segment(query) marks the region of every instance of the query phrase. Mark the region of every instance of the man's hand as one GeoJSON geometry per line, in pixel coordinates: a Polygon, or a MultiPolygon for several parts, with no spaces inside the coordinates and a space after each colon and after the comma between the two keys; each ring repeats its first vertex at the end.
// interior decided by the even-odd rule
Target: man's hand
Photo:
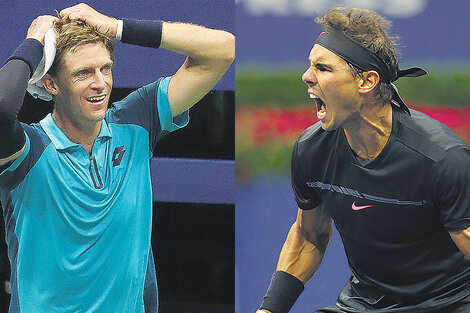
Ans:
{"type": "Polygon", "coordinates": [[[108,36],[115,37],[117,30],[117,19],[104,15],[95,10],[91,7],[84,3],[79,4],[62,10],[59,14],[61,18],[68,18],[74,20],[80,20],[92,26],[97,27],[98,31],[108,36]]]}
{"type": "Polygon", "coordinates": [[[58,20],[58,18],[53,16],[47,15],[43,15],[45,16],[39,16],[35,19],[32,22],[27,32],[27,34],[26,38],[32,38],[37,40],[43,44],[44,46],[44,38],[46,33],[49,29],[53,27],[53,23],[58,20]]]}

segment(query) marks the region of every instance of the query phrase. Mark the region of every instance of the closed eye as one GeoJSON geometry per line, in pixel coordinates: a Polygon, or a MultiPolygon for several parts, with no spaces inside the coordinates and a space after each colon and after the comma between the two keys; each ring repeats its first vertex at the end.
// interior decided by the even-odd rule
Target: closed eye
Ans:
{"type": "Polygon", "coordinates": [[[322,64],[316,64],[315,68],[316,67],[319,71],[329,71],[329,68],[328,68],[322,64]]]}
{"type": "Polygon", "coordinates": [[[317,62],[318,63],[313,62],[309,65],[321,72],[328,71],[332,71],[332,70],[331,66],[328,65],[323,63],[317,62]]]}

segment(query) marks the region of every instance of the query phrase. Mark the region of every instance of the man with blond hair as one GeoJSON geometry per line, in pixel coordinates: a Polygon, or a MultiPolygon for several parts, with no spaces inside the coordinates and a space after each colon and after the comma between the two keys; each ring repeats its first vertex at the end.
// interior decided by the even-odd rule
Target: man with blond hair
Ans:
{"type": "Polygon", "coordinates": [[[309,67],[302,77],[308,88],[308,93],[315,102],[319,122],[304,131],[295,144],[292,156],[292,183],[296,201],[299,207],[297,219],[291,228],[281,251],[277,267],[259,312],[285,313],[289,311],[306,284],[320,265],[333,232],[333,221],[341,236],[352,275],[333,306],[317,310],[318,313],[377,312],[413,313],[418,312],[449,313],[470,312],[470,147],[446,126],[419,112],[408,109],[392,82],[401,77],[416,77],[427,73],[421,68],[400,69],[393,39],[386,33],[391,23],[371,10],[335,8],[316,21],[325,27],[309,54],[309,67]]]}
{"type": "Polygon", "coordinates": [[[150,244],[152,203],[149,163],[156,141],[168,133],[188,124],[188,109],[209,92],[234,60],[234,36],[229,33],[188,24],[110,18],[83,3],[61,10],[59,18],[51,16],[40,16],[34,20],[28,30],[26,38],[0,70],[0,195],[6,223],[8,248],[12,269],[12,296],[9,312],[157,312],[157,293],[154,263],[150,244]],[[183,65],[173,76],[160,79],[137,90],[108,108],[108,103],[113,83],[112,69],[114,65],[114,37],[126,43],[156,48],[161,47],[187,56],[183,65]],[[36,124],[26,125],[19,122],[17,116],[30,78],[40,63],[46,34],[53,27],[56,34],[56,54],[51,68],[42,78],[42,85],[54,102],[53,112],[36,124]]]}

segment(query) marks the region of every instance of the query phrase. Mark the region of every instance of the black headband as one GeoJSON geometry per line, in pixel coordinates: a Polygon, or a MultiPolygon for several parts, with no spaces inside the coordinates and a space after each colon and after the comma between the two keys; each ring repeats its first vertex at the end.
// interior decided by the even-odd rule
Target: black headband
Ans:
{"type": "Polygon", "coordinates": [[[346,36],[341,31],[331,30],[332,31],[322,32],[317,39],[316,43],[331,51],[349,63],[364,71],[374,70],[378,72],[381,81],[392,85],[392,99],[406,112],[410,114],[409,110],[401,98],[396,87],[392,82],[401,77],[417,77],[428,74],[424,69],[417,67],[410,68],[403,70],[394,71],[379,55],[346,36]]]}

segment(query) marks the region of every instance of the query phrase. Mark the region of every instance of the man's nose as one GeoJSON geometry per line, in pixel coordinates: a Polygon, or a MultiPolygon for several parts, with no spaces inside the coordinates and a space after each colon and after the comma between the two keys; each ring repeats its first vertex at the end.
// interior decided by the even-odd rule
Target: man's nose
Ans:
{"type": "Polygon", "coordinates": [[[316,85],[317,82],[316,77],[314,71],[312,67],[310,67],[303,73],[302,78],[302,79],[307,85],[312,86],[316,85]]]}
{"type": "Polygon", "coordinates": [[[95,89],[103,89],[106,87],[106,83],[105,78],[102,72],[98,70],[96,70],[94,75],[93,78],[94,79],[92,84],[91,87],[95,89]]]}

